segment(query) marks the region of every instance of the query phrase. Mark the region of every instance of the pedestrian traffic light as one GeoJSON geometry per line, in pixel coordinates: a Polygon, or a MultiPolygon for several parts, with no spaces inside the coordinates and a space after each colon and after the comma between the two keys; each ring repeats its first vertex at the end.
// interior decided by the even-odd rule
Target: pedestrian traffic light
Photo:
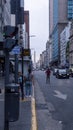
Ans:
{"type": "Polygon", "coordinates": [[[8,51],[11,51],[14,47],[15,46],[17,45],[17,41],[14,39],[8,38],[6,39],[5,40],[4,45],[4,49],[8,51]]]}
{"type": "Polygon", "coordinates": [[[9,37],[11,38],[15,36],[18,32],[18,27],[14,26],[16,27],[8,25],[6,26],[4,26],[3,36],[6,38],[9,37]]]}
{"type": "Polygon", "coordinates": [[[15,27],[8,25],[7,26],[4,26],[3,36],[5,37],[5,40],[4,40],[4,48],[5,50],[10,51],[14,48],[14,46],[16,46],[18,42],[17,35],[18,34],[18,27],[15,26],[15,27]],[[13,37],[15,37],[14,39],[13,37]],[[13,39],[12,38],[13,38],[13,39]]]}

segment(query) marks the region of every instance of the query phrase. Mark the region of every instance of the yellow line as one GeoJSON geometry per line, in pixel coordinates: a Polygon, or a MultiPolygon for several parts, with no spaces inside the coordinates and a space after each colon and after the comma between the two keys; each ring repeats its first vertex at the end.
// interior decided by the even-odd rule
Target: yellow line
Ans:
{"type": "Polygon", "coordinates": [[[22,102],[31,101],[31,98],[27,97],[29,98],[24,98],[23,100],[20,98],[21,103],[22,102]]]}
{"type": "Polygon", "coordinates": [[[35,100],[32,96],[31,105],[32,115],[32,119],[31,130],[37,130],[37,122],[36,115],[35,104],[35,100]]]}

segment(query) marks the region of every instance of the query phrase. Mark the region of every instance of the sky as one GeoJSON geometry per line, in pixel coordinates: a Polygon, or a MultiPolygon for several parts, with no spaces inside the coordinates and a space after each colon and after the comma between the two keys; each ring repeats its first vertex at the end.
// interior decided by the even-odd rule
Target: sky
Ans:
{"type": "Polygon", "coordinates": [[[32,52],[32,56],[35,50],[36,53],[36,61],[39,60],[40,56],[40,55],[46,48],[46,43],[49,37],[49,3],[48,1],[50,0],[24,0],[24,10],[29,10],[29,18],[30,24],[29,22],[30,30],[30,36],[33,35],[34,35],[34,37],[30,37],[30,47],[32,52]]]}

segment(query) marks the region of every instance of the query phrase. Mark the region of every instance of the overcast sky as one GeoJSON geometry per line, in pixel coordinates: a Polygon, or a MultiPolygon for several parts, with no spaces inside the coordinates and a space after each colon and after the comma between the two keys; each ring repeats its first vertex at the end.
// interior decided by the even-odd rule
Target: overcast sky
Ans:
{"type": "Polygon", "coordinates": [[[48,39],[49,33],[49,16],[48,11],[49,13],[48,9],[49,11],[49,5],[48,1],[50,0],[24,0],[24,6],[25,10],[29,10],[30,17],[29,15],[30,21],[30,35],[35,35],[35,37],[31,37],[30,40],[30,47],[35,49],[33,50],[32,49],[32,54],[34,50],[36,51],[36,60],[40,59],[39,58],[39,56],[42,52],[43,51],[44,51],[46,47],[46,43],[48,39]]]}

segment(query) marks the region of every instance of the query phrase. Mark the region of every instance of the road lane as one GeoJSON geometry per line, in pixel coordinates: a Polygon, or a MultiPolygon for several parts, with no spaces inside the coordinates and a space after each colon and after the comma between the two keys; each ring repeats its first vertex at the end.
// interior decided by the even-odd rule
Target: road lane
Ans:
{"type": "Polygon", "coordinates": [[[50,111],[51,107],[53,111],[54,109],[54,105],[53,107],[52,103],[48,102],[50,103],[46,102],[43,92],[41,90],[39,85],[37,81],[35,81],[35,94],[36,106],[37,120],[38,126],[38,130],[62,130],[62,124],[58,121],[52,118],[52,116],[50,111]]]}
{"type": "Polygon", "coordinates": [[[49,103],[52,104],[52,105],[54,109],[51,110],[50,108],[49,112],[51,113],[52,118],[60,123],[62,123],[62,130],[73,130],[73,78],[70,77],[70,79],[57,79],[55,76],[51,75],[51,85],[50,87],[48,83],[47,85],[45,79],[46,75],[45,77],[45,72],[41,71],[37,71],[36,73],[35,71],[35,76],[38,83],[41,91],[42,91],[44,97],[47,104],[49,103]],[[59,93],[55,93],[55,91],[56,89],[56,92],[60,92],[59,93]],[[63,95],[64,94],[66,95],[63,95]],[[54,96],[55,95],[57,96],[54,96]],[[64,100],[65,99],[67,100],[64,100]]]}

